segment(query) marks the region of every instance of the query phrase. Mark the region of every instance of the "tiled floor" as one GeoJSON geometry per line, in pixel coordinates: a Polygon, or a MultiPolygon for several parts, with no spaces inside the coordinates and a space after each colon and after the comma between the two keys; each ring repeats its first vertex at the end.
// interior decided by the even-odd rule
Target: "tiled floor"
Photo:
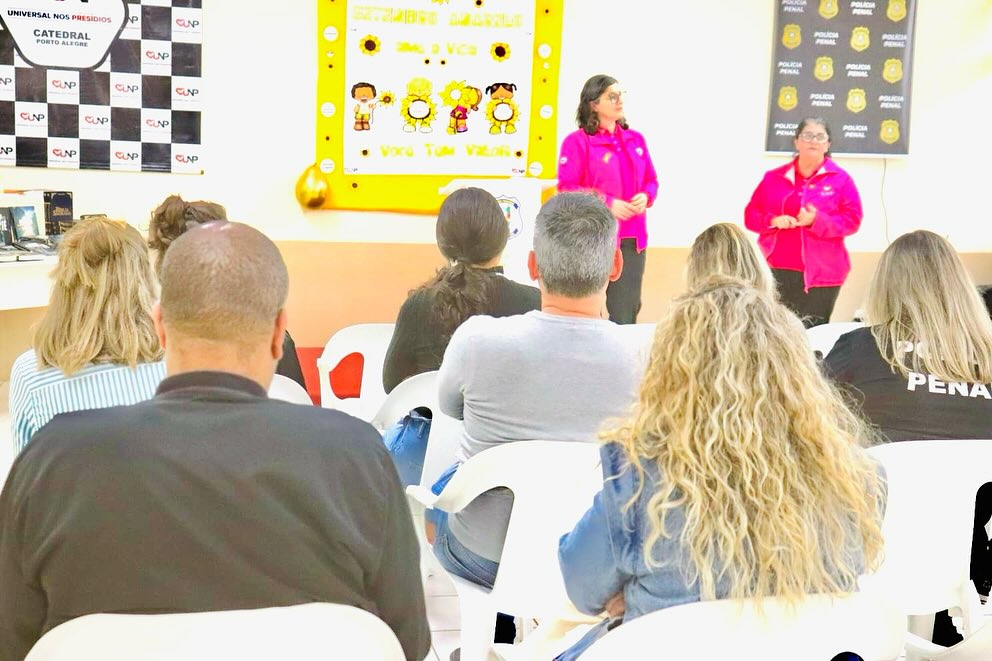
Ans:
{"type": "Polygon", "coordinates": [[[442,572],[437,572],[427,580],[425,591],[427,610],[427,615],[430,626],[432,638],[432,649],[425,661],[448,661],[451,652],[459,647],[460,635],[460,619],[458,598],[454,588],[447,576],[442,572]]]}

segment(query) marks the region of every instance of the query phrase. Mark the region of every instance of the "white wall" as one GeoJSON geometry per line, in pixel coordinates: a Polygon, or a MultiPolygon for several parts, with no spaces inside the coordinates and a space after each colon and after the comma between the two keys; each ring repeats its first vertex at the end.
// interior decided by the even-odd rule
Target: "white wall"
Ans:
{"type": "MultiPolygon", "coordinates": [[[[718,220],[736,221],[761,173],[782,160],[762,156],[775,0],[654,0],[566,0],[559,112],[559,141],[571,128],[579,88],[587,76],[601,71],[616,76],[631,96],[626,105],[633,126],[645,133],[662,180],[662,194],[651,216],[651,244],[659,246],[686,246],[703,227],[718,220]]],[[[316,54],[315,0],[286,0],[274,11],[244,11],[245,2],[207,0],[205,12],[204,81],[208,106],[203,122],[206,175],[200,176],[20,168],[0,171],[0,184],[6,188],[38,187],[73,190],[77,213],[105,212],[144,227],[150,210],[169,193],[178,192],[188,199],[212,199],[225,203],[233,217],[251,222],[276,239],[432,243],[432,217],[381,213],[301,212],[292,194],[296,177],[313,158],[316,54]]],[[[882,250],[886,236],[881,200],[883,167],[887,167],[884,190],[889,238],[921,226],[947,234],[960,250],[992,250],[991,214],[981,192],[990,185],[992,134],[987,119],[992,109],[992,4],[986,0],[919,0],[914,61],[911,156],[905,159],[843,159],[842,164],[854,175],[864,199],[866,218],[862,231],[848,243],[855,250],[882,250]]]]}

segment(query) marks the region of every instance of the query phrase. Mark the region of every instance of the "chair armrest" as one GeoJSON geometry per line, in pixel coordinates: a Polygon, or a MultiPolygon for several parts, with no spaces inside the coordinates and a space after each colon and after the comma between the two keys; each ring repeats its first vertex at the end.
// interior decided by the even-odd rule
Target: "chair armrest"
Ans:
{"type": "Polygon", "coordinates": [[[433,507],[438,498],[430,489],[421,485],[411,485],[406,488],[406,493],[409,498],[418,503],[424,507],[429,509],[433,507]]]}

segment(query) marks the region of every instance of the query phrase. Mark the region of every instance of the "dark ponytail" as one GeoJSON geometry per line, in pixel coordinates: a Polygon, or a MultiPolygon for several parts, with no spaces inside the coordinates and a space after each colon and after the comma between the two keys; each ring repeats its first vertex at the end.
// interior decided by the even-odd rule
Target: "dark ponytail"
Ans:
{"type": "Polygon", "coordinates": [[[495,282],[493,275],[476,267],[490,262],[501,254],[509,237],[509,230],[505,215],[496,199],[486,191],[476,188],[465,188],[454,192],[446,198],[440,209],[436,229],[438,247],[450,263],[438,270],[433,278],[417,290],[429,292],[432,297],[430,323],[435,333],[446,343],[458,326],[471,316],[491,311],[495,282]]]}

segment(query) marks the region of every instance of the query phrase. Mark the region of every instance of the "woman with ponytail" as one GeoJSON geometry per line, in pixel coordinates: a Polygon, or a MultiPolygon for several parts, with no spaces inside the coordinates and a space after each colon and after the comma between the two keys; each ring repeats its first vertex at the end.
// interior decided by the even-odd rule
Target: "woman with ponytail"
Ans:
{"type": "MultiPolygon", "coordinates": [[[[429,280],[412,292],[399,311],[394,332],[384,361],[383,384],[387,393],[408,377],[438,369],[452,334],[465,320],[474,315],[501,317],[523,314],[542,307],[539,289],[511,281],[503,276],[500,258],[509,236],[508,224],[500,205],[492,195],[480,188],[465,188],[454,192],[446,198],[440,209],[436,225],[437,246],[448,263],[429,280]]],[[[430,425],[430,411],[416,409],[385,433],[384,439],[391,452],[404,485],[419,483],[430,425]]]]}
{"type": "Polygon", "coordinates": [[[17,358],[11,372],[9,410],[15,454],[21,451],[37,430],[59,413],[129,404],[151,398],[165,374],[162,352],[149,312],[157,296],[156,282],[145,243],[139,232],[125,222],[100,218],[80,222],[67,232],[59,248],[59,261],[53,273],[54,280],[49,305],[34,334],[33,348],[17,358]]]}
{"type": "Polygon", "coordinates": [[[479,188],[465,188],[454,192],[446,198],[440,209],[436,225],[437,246],[448,262],[430,280],[411,292],[399,312],[394,333],[384,361],[383,384],[387,393],[404,380],[417,374],[438,369],[451,335],[469,317],[479,314],[500,317],[516,315],[540,309],[540,292],[536,288],[519,284],[502,276],[501,255],[509,237],[509,228],[504,214],[494,196],[479,188]]]}
{"type": "MultiPolygon", "coordinates": [[[[215,221],[224,221],[228,219],[225,207],[217,203],[208,201],[199,201],[187,202],[178,195],[169,195],[152,213],[149,225],[148,247],[156,252],[155,264],[156,272],[160,270],[163,258],[170,244],[185,232],[199,224],[215,221]]],[[[284,334],[283,347],[283,355],[277,366],[276,373],[295,381],[306,390],[306,385],[293,338],[288,331],[284,334]]]]}

